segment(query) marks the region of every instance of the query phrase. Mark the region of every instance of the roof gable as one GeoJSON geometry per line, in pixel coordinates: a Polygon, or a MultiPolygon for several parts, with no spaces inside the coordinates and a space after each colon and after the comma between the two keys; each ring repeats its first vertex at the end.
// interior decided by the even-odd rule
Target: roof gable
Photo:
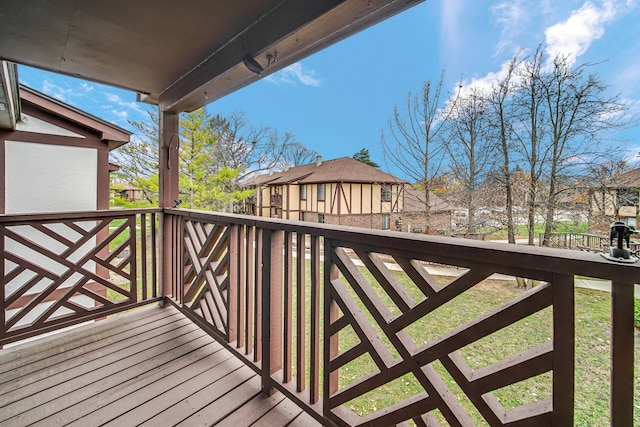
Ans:
{"type": "MultiPolygon", "coordinates": [[[[81,110],[46,95],[21,84],[19,89],[21,101],[31,104],[35,108],[63,118],[69,121],[87,129],[94,133],[98,134],[99,138],[109,145],[109,150],[114,149],[129,142],[132,133],[126,130],[81,110]]],[[[45,130],[47,126],[57,128],[59,127],[52,124],[42,125],[45,130]]],[[[57,134],[61,133],[51,128],[51,132],[57,134]]],[[[72,131],[66,130],[67,133],[73,133],[72,131]]],[[[32,119],[27,116],[28,121],[32,119]]]]}
{"type": "Polygon", "coordinates": [[[307,184],[322,183],[335,183],[333,182],[392,184],[401,184],[406,182],[394,176],[379,170],[362,162],[347,157],[325,161],[324,162],[320,159],[315,163],[289,168],[288,170],[271,175],[260,175],[250,180],[245,181],[244,186],[256,185],[260,184],[279,185],[291,183],[307,184]]]}

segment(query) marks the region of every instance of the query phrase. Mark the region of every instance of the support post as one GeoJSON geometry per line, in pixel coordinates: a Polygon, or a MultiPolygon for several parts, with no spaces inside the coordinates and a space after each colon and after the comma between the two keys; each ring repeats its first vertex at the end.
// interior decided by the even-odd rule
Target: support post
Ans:
{"type": "MultiPolygon", "coordinates": [[[[178,167],[179,131],[179,117],[177,113],[171,113],[164,111],[160,111],[159,118],[159,204],[160,208],[172,207],[178,199],[178,180],[179,174],[178,167]]],[[[161,220],[161,284],[164,296],[171,295],[174,276],[175,262],[174,256],[176,249],[172,244],[173,221],[169,219],[162,213],[161,220]]]]}

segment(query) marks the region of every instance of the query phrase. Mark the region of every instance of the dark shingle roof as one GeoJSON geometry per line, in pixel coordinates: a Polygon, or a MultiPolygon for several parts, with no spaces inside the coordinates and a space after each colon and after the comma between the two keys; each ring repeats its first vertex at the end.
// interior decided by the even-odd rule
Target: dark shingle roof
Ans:
{"type": "Polygon", "coordinates": [[[324,183],[341,182],[360,183],[398,184],[407,182],[366,164],[348,157],[336,159],[294,167],[282,172],[275,173],[272,175],[259,175],[242,183],[244,187],[262,184],[283,184],[297,182],[301,184],[324,183]]]}
{"type": "Polygon", "coordinates": [[[619,188],[631,188],[640,186],[640,168],[638,168],[625,173],[614,179],[615,182],[610,187],[619,188]]]}

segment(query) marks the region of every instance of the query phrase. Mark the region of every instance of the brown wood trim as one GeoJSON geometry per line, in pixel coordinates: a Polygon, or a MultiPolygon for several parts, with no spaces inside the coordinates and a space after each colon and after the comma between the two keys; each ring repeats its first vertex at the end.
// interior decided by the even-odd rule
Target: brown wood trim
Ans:
{"type": "MultiPolygon", "coordinates": [[[[9,305],[6,309],[18,309],[26,306],[39,296],[41,294],[27,294],[19,297],[9,305]]],[[[56,301],[61,298],[70,290],[66,288],[61,289],[57,289],[47,295],[44,299],[40,301],[42,303],[56,301]]],[[[91,282],[84,285],[84,288],[101,295],[106,291],[106,287],[95,282],[91,282]]]]}
{"type": "Polygon", "coordinates": [[[612,281],[611,345],[611,392],[610,415],[611,426],[633,425],[634,415],[634,387],[632,379],[634,375],[634,302],[634,283],[627,281],[612,281]]]}
{"type": "Polygon", "coordinates": [[[0,185],[0,214],[5,214],[6,210],[6,164],[5,147],[5,143],[0,134],[0,182],[2,182],[2,185],[0,185]]]}
{"type": "MultiPolygon", "coordinates": [[[[553,400],[553,425],[573,425],[574,421],[575,347],[575,318],[574,281],[573,276],[561,275],[554,275],[553,286],[553,366],[552,392],[553,400]]],[[[615,426],[624,424],[611,424],[615,426]]]]}
{"type": "Polygon", "coordinates": [[[108,149],[109,146],[95,136],[89,135],[84,138],[76,138],[67,136],[17,131],[10,132],[0,131],[0,140],[31,143],[76,147],[83,148],[108,149]]]}
{"type": "Polygon", "coordinates": [[[0,346],[4,345],[54,331],[86,322],[125,312],[126,311],[161,301],[161,298],[153,298],[146,301],[142,301],[135,303],[117,304],[108,309],[100,309],[81,316],[69,318],[55,323],[55,324],[45,326],[36,330],[32,329],[26,330],[18,329],[14,331],[6,333],[4,339],[0,341],[0,346]]]}
{"type": "Polygon", "coordinates": [[[27,114],[32,114],[36,111],[43,111],[54,117],[63,117],[67,123],[71,123],[85,129],[90,129],[102,139],[106,140],[123,141],[128,141],[131,133],[125,130],[70,106],[49,97],[46,97],[31,89],[21,85],[20,90],[20,96],[23,101],[23,111],[27,114]]]}
{"type": "Polygon", "coordinates": [[[310,375],[309,383],[310,403],[313,404],[319,402],[320,384],[320,309],[321,284],[320,281],[320,271],[321,267],[320,258],[320,238],[317,236],[311,236],[311,261],[310,265],[311,269],[310,275],[311,279],[310,296],[310,375]]]}
{"type": "Polygon", "coordinates": [[[110,182],[109,177],[109,151],[105,148],[97,150],[97,186],[96,205],[96,209],[101,210],[109,209],[109,199],[110,191],[109,186],[110,182]]]}

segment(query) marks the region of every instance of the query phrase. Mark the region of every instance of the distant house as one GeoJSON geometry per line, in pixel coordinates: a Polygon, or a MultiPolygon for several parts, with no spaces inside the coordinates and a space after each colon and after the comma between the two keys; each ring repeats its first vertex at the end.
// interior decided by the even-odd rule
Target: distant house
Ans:
{"type": "Polygon", "coordinates": [[[590,204],[589,223],[589,227],[592,232],[608,232],[610,223],[617,220],[622,220],[628,225],[635,227],[637,226],[636,221],[639,213],[640,177],[640,167],[620,175],[604,186],[590,190],[589,198],[590,204]]]}
{"type": "Polygon", "coordinates": [[[402,212],[402,229],[411,232],[425,232],[429,230],[433,233],[445,233],[450,230],[455,219],[453,207],[444,199],[433,193],[429,193],[429,224],[427,224],[426,209],[426,198],[424,190],[412,188],[405,188],[404,195],[404,200],[402,212]]]}
{"type": "Polygon", "coordinates": [[[139,188],[127,183],[113,182],[111,185],[111,192],[113,197],[118,197],[124,199],[128,201],[137,201],[143,198],[142,190],[139,188]]]}
{"type": "Polygon", "coordinates": [[[377,229],[395,229],[395,224],[400,221],[403,208],[403,193],[406,182],[361,162],[347,157],[325,161],[319,156],[315,163],[289,168],[282,172],[259,175],[244,182],[243,188],[256,188],[256,195],[246,201],[245,211],[250,214],[268,217],[365,227],[377,229]]]}
{"type": "Polygon", "coordinates": [[[0,128],[0,183],[0,213],[7,214],[109,209],[109,151],[129,142],[131,133],[121,128],[20,84],[18,109],[15,116],[16,120],[5,121],[0,128]]]}
{"type": "Polygon", "coordinates": [[[325,161],[318,157],[316,163],[290,168],[280,172],[258,175],[244,182],[243,187],[256,189],[256,194],[245,202],[245,213],[259,216],[354,226],[377,229],[387,229],[412,232],[445,231],[451,228],[453,210],[449,204],[435,194],[430,194],[430,226],[426,224],[424,192],[410,188],[407,182],[356,160],[347,157],[325,161]]]}

